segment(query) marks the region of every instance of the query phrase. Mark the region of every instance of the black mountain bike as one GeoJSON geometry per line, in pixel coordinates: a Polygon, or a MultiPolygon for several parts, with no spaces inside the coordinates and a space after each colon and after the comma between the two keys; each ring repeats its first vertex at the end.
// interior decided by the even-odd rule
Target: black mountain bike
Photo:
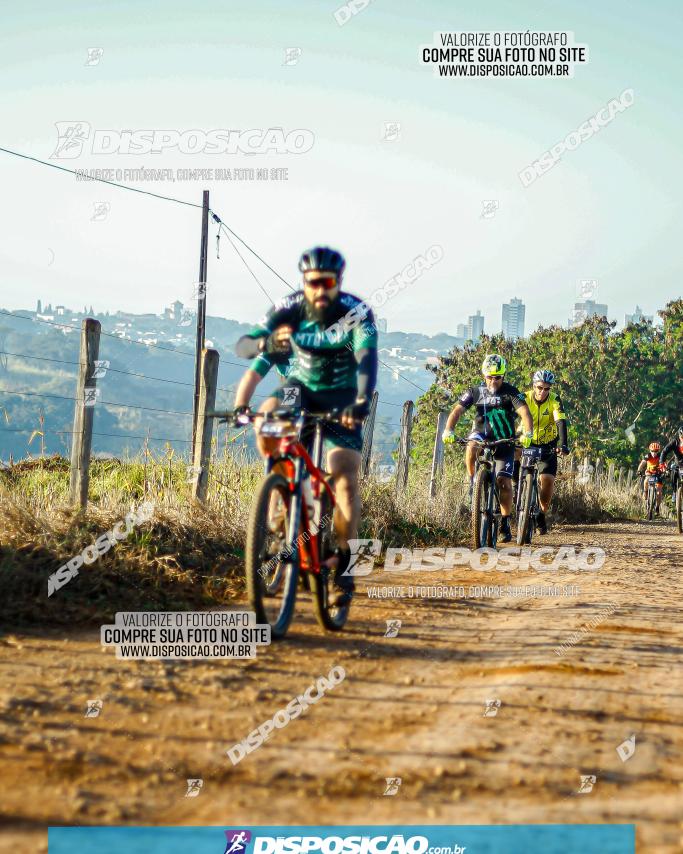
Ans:
{"type": "Polygon", "coordinates": [[[517,532],[516,541],[518,545],[530,544],[537,527],[537,514],[539,510],[538,493],[538,476],[537,465],[542,456],[542,448],[538,447],[522,448],[522,454],[519,487],[517,493],[516,509],[517,513],[517,532]]]}
{"type": "Polygon", "coordinates": [[[657,486],[661,481],[661,477],[658,473],[651,475],[646,475],[647,491],[645,497],[645,508],[648,522],[653,520],[657,507],[657,486]]]}
{"type": "Polygon", "coordinates": [[[678,532],[679,534],[683,533],[683,464],[679,464],[678,471],[678,483],[675,498],[675,512],[678,532]]]}
{"type": "Polygon", "coordinates": [[[472,442],[481,446],[480,452],[477,456],[475,463],[475,471],[472,494],[471,523],[473,546],[475,550],[484,546],[495,548],[502,516],[500,506],[499,491],[495,474],[495,461],[493,456],[495,447],[504,444],[514,444],[514,439],[491,440],[458,439],[458,443],[465,446],[472,442]]]}

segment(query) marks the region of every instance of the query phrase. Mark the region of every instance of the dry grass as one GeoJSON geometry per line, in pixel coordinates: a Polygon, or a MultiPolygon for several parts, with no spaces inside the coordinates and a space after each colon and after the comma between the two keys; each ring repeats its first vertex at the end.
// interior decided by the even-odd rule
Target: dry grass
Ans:
{"type": "MultiPolygon", "coordinates": [[[[10,622],[79,623],[108,621],[120,610],[178,610],[226,605],[242,590],[244,534],[251,501],[262,474],[261,464],[248,459],[244,450],[237,449],[213,459],[206,502],[202,506],[191,500],[187,464],[170,453],[159,457],[148,452],[132,460],[93,460],[87,512],[79,514],[68,507],[69,465],[62,457],[22,462],[0,472],[0,617],[10,622]],[[47,598],[47,577],[118,522],[143,500],[154,503],[154,516],[91,565],[80,568],[78,577],[47,598]]],[[[382,483],[372,476],[362,482],[363,509],[360,536],[381,538],[385,547],[468,544],[469,540],[469,513],[465,505],[465,483],[461,469],[448,467],[433,499],[427,499],[429,472],[413,467],[406,492],[396,495],[394,482],[382,483]]],[[[630,494],[611,488],[580,484],[574,475],[559,475],[552,514],[557,521],[590,522],[616,517],[639,516],[641,507],[634,488],[630,494]]]]}

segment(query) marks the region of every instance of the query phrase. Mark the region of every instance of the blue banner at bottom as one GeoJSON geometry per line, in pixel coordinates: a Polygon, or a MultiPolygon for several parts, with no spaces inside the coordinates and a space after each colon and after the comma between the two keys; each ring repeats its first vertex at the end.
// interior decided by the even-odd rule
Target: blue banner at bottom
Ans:
{"type": "Polygon", "coordinates": [[[354,826],[169,827],[50,827],[48,831],[48,850],[49,854],[206,854],[580,854],[635,854],[635,825],[508,825],[486,826],[359,825],[354,826]]]}

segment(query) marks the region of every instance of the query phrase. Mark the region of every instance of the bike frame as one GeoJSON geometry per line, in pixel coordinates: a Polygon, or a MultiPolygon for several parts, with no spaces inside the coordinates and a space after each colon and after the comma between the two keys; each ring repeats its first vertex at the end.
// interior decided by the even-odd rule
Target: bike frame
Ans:
{"type": "Polygon", "coordinates": [[[478,469],[483,466],[489,471],[494,488],[489,490],[487,509],[490,518],[493,519],[496,509],[500,510],[500,499],[497,478],[494,473],[494,468],[493,449],[489,447],[483,447],[475,459],[475,478],[478,469]]]}
{"type": "MultiPolygon", "coordinates": [[[[298,436],[285,436],[280,438],[278,448],[279,458],[269,454],[265,461],[266,473],[270,473],[277,462],[284,462],[293,502],[293,511],[290,516],[290,529],[288,533],[289,543],[297,542],[300,570],[319,574],[321,569],[317,538],[311,532],[311,524],[306,503],[302,498],[301,485],[305,468],[311,478],[312,489],[315,500],[319,500],[321,496],[321,486],[327,493],[333,509],[336,505],[335,496],[320,467],[322,455],[322,424],[318,420],[315,427],[314,443],[311,457],[298,436]],[[309,535],[303,543],[299,535],[297,519],[302,521],[303,532],[309,535]],[[307,549],[310,549],[310,566],[305,559],[307,549]]],[[[303,426],[303,415],[297,422],[298,433],[303,426]]]]}
{"type": "MultiPolygon", "coordinates": [[[[538,500],[538,478],[537,461],[533,460],[526,465],[522,465],[520,468],[520,480],[526,474],[531,472],[532,476],[532,495],[531,504],[532,512],[539,507],[538,500]]],[[[517,505],[516,509],[519,511],[520,507],[521,491],[518,487],[517,501],[517,505]]]]}

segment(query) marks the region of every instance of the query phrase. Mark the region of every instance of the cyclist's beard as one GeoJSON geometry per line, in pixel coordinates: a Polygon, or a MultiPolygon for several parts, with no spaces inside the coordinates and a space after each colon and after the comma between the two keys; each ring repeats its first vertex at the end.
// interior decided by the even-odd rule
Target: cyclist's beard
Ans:
{"type": "Polygon", "coordinates": [[[305,301],[306,305],[306,314],[307,318],[316,322],[326,325],[333,320],[338,296],[333,299],[331,299],[325,295],[322,298],[324,304],[317,306],[308,300],[305,301]]]}

